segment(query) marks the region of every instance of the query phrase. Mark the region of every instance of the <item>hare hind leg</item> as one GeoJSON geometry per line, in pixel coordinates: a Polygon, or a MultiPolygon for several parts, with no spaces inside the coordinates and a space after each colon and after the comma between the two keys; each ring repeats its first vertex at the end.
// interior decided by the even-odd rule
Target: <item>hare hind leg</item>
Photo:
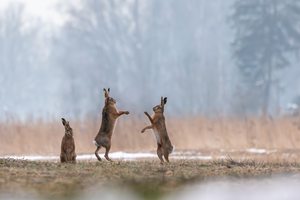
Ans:
{"type": "Polygon", "coordinates": [[[106,148],[105,157],[107,160],[112,162],[113,161],[109,158],[108,154],[110,150],[111,146],[112,145],[108,145],[104,148],[106,148]]]}
{"type": "Polygon", "coordinates": [[[60,159],[61,163],[65,163],[66,161],[66,160],[65,156],[61,154],[60,157],[60,159]]]}
{"type": "Polygon", "coordinates": [[[169,163],[169,152],[166,150],[164,150],[164,156],[165,160],[169,163]]]}
{"type": "Polygon", "coordinates": [[[100,151],[101,146],[97,146],[97,148],[95,152],[95,156],[97,157],[98,161],[102,161],[99,155],[98,156],[99,149],[100,151]]]}
{"type": "Polygon", "coordinates": [[[164,163],[163,156],[162,158],[163,155],[162,148],[161,144],[157,143],[157,154],[161,162],[161,164],[164,163]]]}

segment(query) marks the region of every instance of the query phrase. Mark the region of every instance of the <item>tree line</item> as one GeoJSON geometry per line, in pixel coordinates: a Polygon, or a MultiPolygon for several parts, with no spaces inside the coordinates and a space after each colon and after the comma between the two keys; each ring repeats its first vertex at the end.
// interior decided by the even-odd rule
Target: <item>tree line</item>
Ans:
{"type": "Polygon", "coordinates": [[[170,100],[168,111],[170,115],[206,115],[204,116],[273,114],[281,107],[279,97],[285,93],[285,87],[281,86],[282,76],[280,70],[296,62],[299,43],[298,18],[299,3],[295,0],[284,1],[274,0],[234,0],[226,1],[218,0],[211,2],[200,0],[175,1],[171,0],[161,1],[157,0],[147,1],[86,0],[76,7],[70,6],[65,11],[69,17],[63,26],[51,32],[43,30],[44,23],[37,21],[28,26],[24,19],[24,7],[20,4],[13,4],[6,9],[1,18],[0,31],[0,65],[1,69],[0,82],[2,86],[0,97],[3,115],[14,113],[23,116],[47,117],[65,115],[72,117],[98,116],[101,106],[101,87],[110,87],[121,107],[126,105],[131,111],[150,110],[161,95],[168,96],[170,100]]]}

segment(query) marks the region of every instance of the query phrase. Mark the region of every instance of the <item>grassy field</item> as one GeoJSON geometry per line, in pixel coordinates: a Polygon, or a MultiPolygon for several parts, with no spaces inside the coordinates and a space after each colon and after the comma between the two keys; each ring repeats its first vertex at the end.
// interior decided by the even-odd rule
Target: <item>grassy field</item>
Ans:
{"type": "MultiPolygon", "coordinates": [[[[300,163],[278,162],[262,162],[250,160],[236,161],[230,158],[223,160],[210,161],[182,160],[174,161],[168,164],[160,165],[158,161],[148,160],[131,161],[99,162],[91,161],[79,162],[76,164],[62,164],[55,162],[26,161],[6,159],[0,159],[0,198],[2,193],[3,194],[25,198],[36,197],[33,199],[94,199],[85,196],[91,194],[96,194],[100,191],[112,190],[111,194],[118,190],[124,190],[129,191],[140,199],[160,199],[182,187],[190,184],[202,182],[222,177],[240,178],[270,176],[275,174],[288,173],[300,173],[300,163]]],[[[101,197],[95,199],[101,199],[101,197]]]]}
{"type": "MultiPolygon", "coordinates": [[[[161,199],[187,186],[224,177],[229,177],[235,179],[258,177],[267,177],[277,174],[295,173],[300,175],[300,124],[298,120],[292,118],[272,119],[210,119],[197,117],[187,119],[167,118],[167,126],[171,141],[176,146],[176,150],[172,155],[170,164],[160,165],[158,159],[150,160],[104,162],[90,161],[80,161],[76,164],[61,164],[55,161],[48,162],[5,159],[0,159],[0,200],[15,196],[29,199],[59,199],[63,200],[76,199],[119,199],[119,195],[125,200],[139,199],[143,200],[154,199],[161,199]],[[185,155],[185,151],[190,156],[212,156],[210,161],[175,159],[177,153],[185,155]],[[116,194],[118,198],[104,198],[103,196],[116,194]],[[125,198],[125,193],[130,196],[125,198]],[[261,153],[256,151],[262,149],[261,153]]],[[[0,123],[0,156],[9,155],[52,155],[59,156],[61,140],[64,134],[64,129],[59,118],[57,121],[47,122],[42,121],[22,122],[14,120],[0,123]]],[[[146,119],[124,119],[120,119],[112,139],[112,147],[111,152],[121,151],[126,152],[155,152],[155,141],[151,132],[141,134],[140,130],[148,123],[146,119]]],[[[92,142],[100,126],[100,120],[70,121],[72,129],[73,127],[77,154],[94,153],[95,147],[92,142]]]]}

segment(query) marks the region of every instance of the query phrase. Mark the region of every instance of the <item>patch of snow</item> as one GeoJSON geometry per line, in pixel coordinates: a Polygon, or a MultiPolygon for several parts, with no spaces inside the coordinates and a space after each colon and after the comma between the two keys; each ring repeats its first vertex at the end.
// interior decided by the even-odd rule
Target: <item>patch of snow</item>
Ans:
{"type": "MultiPolygon", "coordinates": [[[[132,160],[157,158],[157,155],[154,153],[136,153],[118,152],[114,152],[109,154],[110,158],[114,159],[123,160],[132,160]]],[[[27,160],[32,161],[47,161],[60,160],[59,156],[52,156],[26,155],[24,156],[4,156],[0,157],[0,158],[9,159],[27,160]]],[[[177,153],[173,155],[171,153],[170,157],[171,159],[175,159],[204,160],[211,160],[213,156],[204,156],[200,154],[202,153],[196,154],[191,152],[187,152],[181,153],[177,152],[177,153]]],[[[96,158],[94,154],[83,154],[81,155],[77,155],[76,159],[79,160],[96,160],[96,158]]],[[[100,154],[98,155],[104,159],[104,154],[100,154]]]]}
{"type": "MultiPolygon", "coordinates": [[[[151,153],[134,153],[118,152],[114,152],[109,154],[109,157],[113,159],[130,160],[140,159],[147,158],[152,158],[156,157],[156,155],[151,153]]],[[[95,155],[93,154],[86,154],[82,155],[78,155],[77,158],[79,160],[91,160],[96,159],[95,155]]],[[[100,157],[104,158],[104,154],[99,154],[100,157]]]]}
{"type": "Polygon", "coordinates": [[[171,160],[172,158],[174,159],[178,159],[178,160],[182,159],[189,160],[211,160],[214,158],[211,156],[170,156],[171,160]]]}
{"type": "MultiPolygon", "coordinates": [[[[177,151],[177,152],[170,154],[170,159],[174,159],[178,160],[182,159],[193,160],[208,160],[217,159],[215,158],[222,159],[227,157],[223,155],[221,155],[218,157],[213,156],[209,154],[205,155],[198,151],[177,151]]],[[[117,160],[124,160],[126,161],[142,159],[156,159],[158,154],[154,153],[150,153],[144,152],[132,153],[124,152],[118,151],[120,152],[113,152],[109,154],[110,158],[117,160]]],[[[10,156],[1,156],[0,158],[11,159],[25,160],[34,161],[52,161],[56,160],[59,161],[59,156],[51,156],[29,155],[25,155],[17,156],[14,155],[10,156]]],[[[250,149],[242,150],[221,150],[222,153],[229,152],[245,152],[253,154],[268,154],[276,152],[278,150],[271,150],[252,148],[248,148],[250,149]]],[[[96,160],[96,158],[94,154],[79,154],[76,159],[79,160],[96,160]]],[[[104,159],[104,154],[99,154],[100,157],[104,159]]]]}
{"type": "Polygon", "coordinates": [[[23,160],[38,161],[38,160],[40,161],[55,160],[59,158],[58,156],[18,156],[12,155],[14,156],[1,156],[0,158],[3,159],[12,159],[23,160]]]}
{"type": "Polygon", "coordinates": [[[267,152],[267,150],[265,149],[260,149],[252,148],[248,148],[250,149],[246,149],[246,152],[250,153],[261,154],[266,154],[267,152]]]}

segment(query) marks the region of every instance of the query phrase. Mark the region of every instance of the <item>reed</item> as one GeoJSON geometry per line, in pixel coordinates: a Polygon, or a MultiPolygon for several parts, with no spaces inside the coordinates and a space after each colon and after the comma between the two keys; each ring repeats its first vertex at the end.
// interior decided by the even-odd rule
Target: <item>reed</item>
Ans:
{"type": "MultiPolygon", "coordinates": [[[[292,118],[282,118],[273,120],[257,118],[245,119],[233,119],[226,118],[214,119],[210,119],[203,117],[194,117],[192,118],[167,118],[166,123],[170,138],[176,149],[191,150],[205,150],[207,151],[219,149],[229,150],[234,149],[259,148],[272,149],[298,149],[300,146],[300,125],[296,119],[292,118]]],[[[59,154],[60,150],[61,140],[64,134],[64,128],[61,124],[60,118],[56,121],[46,122],[41,120],[22,122],[15,120],[0,123],[0,155],[23,155],[27,154],[42,155],[54,155],[59,154]]],[[[151,130],[141,134],[141,130],[149,122],[145,119],[124,118],[118,122],[112,140],[112,147],[111,151],[128,151],[132,152],[141,151],[156,151],[156,142],[151,130]]],[[[100,120],[87,120],[70,121],[70,124],[73,128],[77,154],[86,153],[93,153],[96,149],[92,142],[98,131],[100,126],[100,120]]]]}

